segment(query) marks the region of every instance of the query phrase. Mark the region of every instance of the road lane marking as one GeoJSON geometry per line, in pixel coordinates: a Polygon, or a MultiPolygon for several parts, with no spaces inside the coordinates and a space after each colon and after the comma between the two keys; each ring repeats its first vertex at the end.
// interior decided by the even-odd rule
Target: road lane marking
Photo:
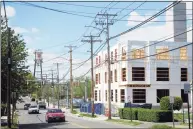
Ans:
{"type": "Polygon", "coordinates": [[[83,126],[75,123],[73,122],[71,122],[69,123],[75,126],[80,127],[86,129],[91,129],[91,128],[87,126],[83,126]]]}

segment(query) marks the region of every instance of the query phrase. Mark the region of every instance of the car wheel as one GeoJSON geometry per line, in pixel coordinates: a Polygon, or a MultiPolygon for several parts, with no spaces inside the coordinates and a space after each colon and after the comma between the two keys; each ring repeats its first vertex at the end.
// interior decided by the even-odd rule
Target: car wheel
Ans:
{"type": "Polygon", "coordinates": [[[51,123],[51,121],[48,117],[47,122],[50,123],[51,123]]]}

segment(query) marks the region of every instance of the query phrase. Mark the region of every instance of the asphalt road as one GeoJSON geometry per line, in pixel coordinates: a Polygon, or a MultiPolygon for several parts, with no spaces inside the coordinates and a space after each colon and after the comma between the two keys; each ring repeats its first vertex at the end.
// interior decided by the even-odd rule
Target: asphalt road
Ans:
{"type": "Polygon", "coordinates": [[[47,123],[45,120],[45,116],[46,110],[40,110],[40,113],[38,114],[28,114],[28,111],[22,109],[24,104],[25,103],[21,103],[17,105],[17,107],[19,110],[19,129],[53,129],[76,128],[112,128],[134,128],[126,125],[124,125],[116,124],[104,121],[95,120],[97,121],[91,120],[86,120],[79,117],[71,116],[70,114],[66,114],[66,122],[65,122],[47,123]]]}

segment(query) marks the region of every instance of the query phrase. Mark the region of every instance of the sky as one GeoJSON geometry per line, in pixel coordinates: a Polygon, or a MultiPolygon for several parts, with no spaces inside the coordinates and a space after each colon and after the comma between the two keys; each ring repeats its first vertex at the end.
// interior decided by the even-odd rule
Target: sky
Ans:
{"type": "MultiPolygon", "coordinates": [[[[60,63],[59,67],[60,79],[68,71],[69,67],[69,48],[64,46],[72,45],[77,47],[73,52],[73,69],[78,67],[80,62],[87,60],[90,56],[90,44],[81,42],[82,39],[87,39],[89,38],[83,37],[83,33],[86,36],[91,34],[96,35],[100,32],[96,29],[90,28],[84,26],[96,26],[95,22],[92,22],[97,13],[106,11],[111,14],[118,14],[114,17],[114,24],[110,28],[110,37],[118,34],[133,27],[151,16],[167,6],[170,2],[100,2],[53,2],[6,2],[6,10],[9,21],[8,24],[18,33],[22,35],[26,43],[29,53],[28,60],[26,64],[30,66],[30,70],[33,71],[34,67],[34,51],[37,49],[41,49],[43,53],[43,74],[49,74],[50,78],[50,69],[56,70],[56,63],[60,63]],[[59,10],[59,12],[53,11],[54,9],[59,10]],[[52,10],[45,9],[50,7],[52,10]],[[115,19],[120,19],[123,21],[117,20],[115,19]],[[60,56],[60,58],[56,57],[60,56]]],[[[142,27],[110,41],[110,47],[119,42],[125,42],[129,40],[143,40],[141,41],[157,40],[172,33],[172,30],[168,30],[168,26],[166,25],[170,22],[165,22],[166,19],[170,19],[172,16],[172,12],[169,12],[166,16],[165,12],[162,16],[156,18],[151,22],[142,27]],[[161,22],[155,22],[157,21],[163,21],[161,22]]],[[[90,68],[90,59],[85,65],[73,71],[73,76],[78,77],[86,73],[90,68]]],[[[101,38],[102,42],[100,43],[98,42],[94,43],[94,52],[105,40],[105,34],[102,34],[101,38]]],[[[191,19],[192,12],[189,10],[187,12],[187,19],[191,19]]],[[[187,9],[191,9],[192,8],[191,3],[186,3],[187,9]]],[[[188,39],[190,42],[191,38],[190,39],[191,32],[188,35],[188,39]]],[[[3,16],[4,14],[3,7],[1,13],[3,16]]],[[[191,21],[188,22],[188,27],[190,27],[191,21]]],[[[69,73],[66,78],[67,80],[69,77],[69,73]]],[[[101,28],[101,25],[96,27],[101,28]]],[[[95,19],[98,20],[99,16],[95,19]]],[[[56,71],[54,72],[56,76],[56,71]]]]}

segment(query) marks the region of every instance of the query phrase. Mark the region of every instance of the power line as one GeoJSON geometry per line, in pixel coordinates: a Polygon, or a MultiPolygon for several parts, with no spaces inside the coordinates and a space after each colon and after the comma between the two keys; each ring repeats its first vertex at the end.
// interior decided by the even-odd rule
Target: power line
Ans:
{"type": "MultiPolygon", "coordinates": [[[[85,7],[92,8],[103,8],[105,7],[97,6],[84,5],[80,4],[75,4],[60,2],[52,1],[48,1],[50,2],[60,4],[70,5],[75,6],[85,7]]],[[[145,9],[139,9],[137,10],[141,10],[154,11],[159,11],[159,9],[149,9],[143,8],[145,9]]],[[[112,8],[110,9],[115,9],[120,10],[118,9],[122,9],[124,8],[112,8]]],[[[132,9],[124,9],[126,10],[134,10],[132,9]]],[[[177,9],[180,10],[185,10],[183,9],[177,9]]],[[[188,10],[192,10],[190,9],[185,9],[188,10]]],[[[139,2],[141,1],[137,1],[135,2],[139,2]]],[[[125,2],[128,3],[128,1],[125,2]]],[[[166,2],[168,2],[167,0],[166,2]]]]}
{"type": "MultiPolygon", "coordinates": [[[[175,35],[164,39],[160,41],[155,42],[152,44],[142,47],[138,49],[137,49],[127,52],[127,54],[130,53],[134,52],[134,51],[143,49],[151,46],[156,45],[163,42],[168,40],[179,36],[184,34],[193,30],[193,29],[191,29],[186,31],[185,31],[181,33],[175,35]]],[[[116,56],[121,56],[121,54],[120,54],[116,56]]]]}
{"type": "MultiPolygon", "coordinates": [[[[193,43],[190,43],[185,45],[172,49],[162,52],[154,54],[151,55],[138,58],[137,58],[126,60],[124,61],[129,61],[134,60],[142,59],[153,56],[159,55],[164,53],[168,53],[168,52],[172,51],[185,47],[193,44],[193,43]]],[[[123,61],[124,60],[117,60],[119,61],[123,61]]]]}
{"type": "Polygon", "coordinates": [[[143,2],[138,6],[131,11],[130,12],[119,19],[116,19],[116,22],[122,19],[127,16],[131,13],[139,8],[144,4],[147,2],[145,1],[143,2]]]}
{"type": "Polygon", "coordinates": [[[140,27],[145,24],[154,19],[168,10],[176,5],[180,3],[180,1],[177,1],[173,3],[168,6],[157,13],[155,14],[151,17],[137,25],[131,28],[130,29],[123,32],[114,36],[110,37],[109,40],[113,39],[125,34],[134,30],[140,27]]]}

